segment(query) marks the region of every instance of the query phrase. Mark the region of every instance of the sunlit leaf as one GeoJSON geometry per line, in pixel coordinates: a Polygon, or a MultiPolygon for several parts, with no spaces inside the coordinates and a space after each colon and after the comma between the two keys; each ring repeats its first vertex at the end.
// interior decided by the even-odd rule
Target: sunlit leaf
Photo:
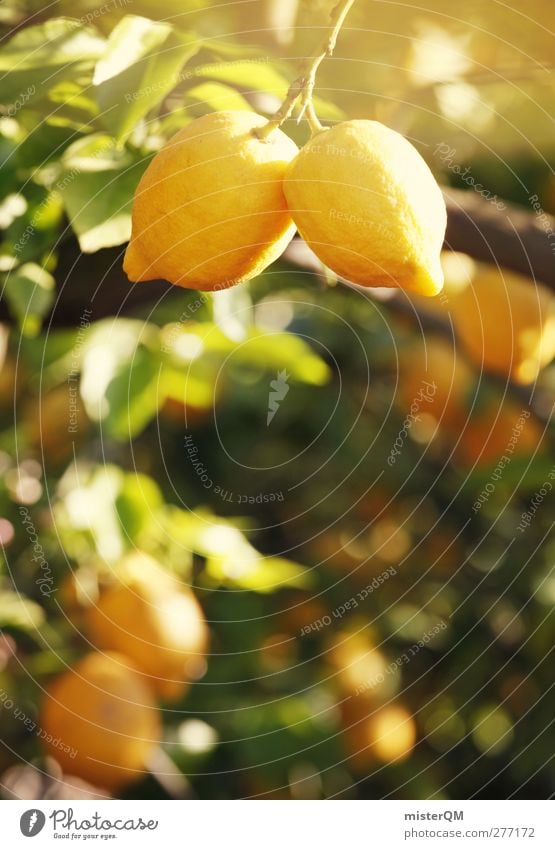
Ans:
{"type": "Polygon", "coordinates": [[[195,86],[187,90],[187,97],[215,111],[222,110],[252,111],[251,107],[244,97],[232,87],[216,82],[205,82],[195,86]]]}
{"type": "Polygon", "coordinates": [[[144,159],[134,159],[129,152],[115,150],[108,137],[97,137],[92,144],[97,148],[87,156],[84,151],[88,141],[79,142],[77,148],[70,148],[64,161],[65,167],[57,183],[69,218],[83,252],[91,253],[103,248],[122,244],[131,237],[131,209],[134,192],[147,163],[144,159]],[[71,165],[72,159],[77,159],[79,165],[71,165]],[[106,140],[103,148],[102,138],[106,140]]]}
{"type": "Polygon", "coordinates": [[[14,592],[5,591],[0,593],[0,627],[9,627],[27,631],[34,630],[42,625],[45,619],[44,611],[42,607],[24,596],[14,592]]]}
{"type": "Polygon", "coordinates": [[[153,479],[143,474],[138,473],[126,475],[121,488],[115,500],[115,507],[121,523],[123,531],[131,541],[135,540],[142,530],[149,527],[152,523],[155,512],[162,506],[163,502],[161,491],[153,479]]]}
{"type": "Polygon", "coordinates": [[[7,276],[5,284],[5,294],[11,309],[18,320],[24,332],[29,335],[34,335],[40,329],[40,320],[49,310],[54,300],[55,280],[53,276],[42,267],[34,263],[28,263],[21,266],[7,276]]]}
{"type": "Polygon", "coordinates": [[[170,24],[156,22],[140,16],[128,15],[116,25],[109,38],[106,51],[97,64],[93,81],[96,87],[96,94],[104,123],[117,139],[121,141],[129,135],[138,121],[142,118],[170,92],[178,82],[181,68],[201,47],[198,39],[175,30],[170,24]]]}
{"type": "Polygon", "coordinates": [[[240,86],[248,91],[260,91],[269,92],[280,96],[284,96],[289,86],[289,81],[264,58],[259,59],[253,58],[252,60],[238,61],[205,65],[195,68],[195,75],[221,81],[223,83],[240,86]]]}
{"type": "Polygon", "coordinates": [[[139,347],[130,362],[126,364],[113,379],[106,390],[106,411],[103,421],[103,426],[111,436],[117,439],[129,439],[140,433],[153,418],[164,399],[158,388],[159,362],[147,348],[139,347]]]}
{"type": "Polygon", "coordinates": [[[0,51],[0,101],[9,104],[28,93],[30,102],[33,97],[40,96],[65,79],[72,79],[76,74],[88,69],[92,70],[93,64],[101,55],[105,44],[104,39],[94,30],[77,21],[64,18],[57,18],[38,25],[24,28],[13,37],[0,51]]]}

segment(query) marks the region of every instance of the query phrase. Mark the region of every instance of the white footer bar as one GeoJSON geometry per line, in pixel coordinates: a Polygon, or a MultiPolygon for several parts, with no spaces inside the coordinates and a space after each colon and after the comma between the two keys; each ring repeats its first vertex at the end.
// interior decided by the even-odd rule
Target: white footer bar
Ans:
{"type": "Polygon", "coordinates": [[[550,802],[522,801],[235,801],[113,801],[40,802],[0,801],[1,845],[7,848],[82,845],[93,846],[112,845],[118,849],[142,846],[202,849],[300,849],[306,846],[321,849],[342,849],[348,843],[358,849],[385,849],[401,847],[469,847],[552,849],[555,845],[554,810],[550,802]]]}

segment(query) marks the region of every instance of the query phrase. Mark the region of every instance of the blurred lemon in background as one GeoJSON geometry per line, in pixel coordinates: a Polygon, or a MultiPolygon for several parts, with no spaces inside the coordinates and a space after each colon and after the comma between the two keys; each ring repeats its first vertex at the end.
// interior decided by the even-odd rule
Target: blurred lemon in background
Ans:
{"type": "Polygon", "coordinates": [[[187,690],[190,681],[198,678],[205,668],[205,654],[208,643],[208,628],[201,608],[193,593],[148,556],[137,552],[124,559],[118,568],[115,579],[102,590],[97,603],[89,608],[86,614],[86,629],[93,643],[99,648],[117,651],[127,655],[139,669],[145,673],[149,685],[160,696],[166,699],[178,698],[187,690]]]}
{"type": "Polygon", "coordinates": [[[521,275],[491,266],[480,266],[469,285],[460,289],[451,299],[452,313],[456,331],[467,354],[479,367],[520,384],[528,384],[535,381],[541,369],[555,357],[555,298],[546,288],[521,275]]]}
{"type": "Polygon", "coordinates": [[[143,679],[126,658],[115,653],[103,654],[94,652],[87,655],[73,667],[55,679],[47,689],[41,705],[39,721],[46,735],[43,741],[46,750],[61,766],[65,773],[78,776],[98,786],[114,792],[143,775],[150,754],[156,748],[160,730],[159,714],[150,692],[143,679]]]}

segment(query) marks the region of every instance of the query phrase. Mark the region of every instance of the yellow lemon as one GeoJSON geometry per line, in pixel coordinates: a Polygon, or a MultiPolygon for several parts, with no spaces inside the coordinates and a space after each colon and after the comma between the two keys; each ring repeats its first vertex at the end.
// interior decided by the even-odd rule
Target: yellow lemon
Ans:
{"type": "Polygon", "coordinates": [[[380,650],[374,646],[370,639],[362,632],[341,631],[330,640],[328,656],[330,664],[335,668],[338,685],[345,693],[374,701],[388,696],[394,692],[397,683],[396,676],[387,673],[387,660],[380,650]]]}
{"type": "Polygon", "coordinates": [[[193,593],[146,555],[135,553],[126,559],[119,569],[115,581],[103,590],[97,603],[90,607],[86,615],[86,629],[93,643],[99,648],[118,651],[128,656],[147,677],[148,684],[156,693],[166,699],[178,698],[185,692],[191,680],[198,678],[205,668],[205,655],[208,643],[208,628],[201,608],[193,593]]]}
{"type": "Polygon", "coordinates": [[[510,400],[506,399],[490,406],[485,410],[479,410],[465,422],[460,424],[460,430],[452,435],[456,438],[455,459],[460,465],[486,467],[496,464],[505,457],[531,458],[536,452],[542,451],[543,428],[540,422],[518,404],[510,400]]]}
{"type": "Polygon", "coordinates": [[[367,730],[368,739],[371,745],[371,749],[376,758],[385,763],[403,760],[409,756],[416,742],[416,727],[412,714],[403,706],[399,704],[391,704],[380,709],[369,719],[367,730]]]}
{"type": "Polygon", "coordinates": [[[403,761],[409,757],[416,743],[417,731],[413,716],[400,702],[393,702],[375,709],[368,709],[367,705],[352,700],[342,703],[341,710],[345,747],[355,769],[363,769],[376,762],[391,763],[403,761]]]}
{"type": "Polygon", "coordinates": [[[442,427],[463,423],[467,417],[475,381],[473,370],[461,354],[448,340],[436,335],[430,335],[423,341],[415,338],[400,354],[399,386],[396,400],[401,414],[408,414],[412,412],[416,415],[430,413],[442,427]]]}
{"type": "Polygon", "coordinates": [[[251,278],[261,272],[281,254],[295,232],[283,192],[283,176],[287,165],[297,152],[297,146],[279,129],[262,139],[254,131],[266,123],[266,119],[254,113],[237,111],[223,111],[210,114],[192,122],[174,136],[154,158],[145,172],[136,190],[132,214],[132,237],[125,256],[124,269],[132,282],[163,278],[182,287],[204,290],[222,289],[251,278]]]}
{"type": "Polygon", "coordinates": [[[102,654],[94,652],[87,655],[73,667],[53,681],[46,691],[41,707],[39,718],[45,749],[61,766],[65,773],[75,775],[113,792],[143,775],[151,752],[156,748],[160,732],[159,714],[144,680],[125,657],[117,654],[102,654]]]}
{"type": "Polygon", "coordinates": [[[491,266],[481,266],[469,284],[450,298],[451,309],[456,331],[469,357],[480,367],[520,384],[532,383],[537,377],[541,369],[555,357],[555,299],[546,288],[521,275],[491,266]]]}
{"type": "Polygon", "coordinates": [[[318,133],[300,152],[287,169],[284,185],[287,202],[300,233],[324,264],[340,276],[352,282],[371,287],[397,287],[429,296],[437,294],[443,286],[440,252],[446,227],[446,209],[441,191],[427,165],[415,148],[400,134],[375,121],[352,120],[318,133]]]}

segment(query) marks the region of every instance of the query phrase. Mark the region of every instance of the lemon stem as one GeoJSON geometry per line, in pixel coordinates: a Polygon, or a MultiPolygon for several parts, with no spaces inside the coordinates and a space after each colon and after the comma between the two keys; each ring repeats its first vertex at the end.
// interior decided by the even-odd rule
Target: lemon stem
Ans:
{"type": "Polygon", "coordinates": [[[262,139],[281,126],[291,115],[297,100],[301,97],[301,108],[299,120],[305,115],[313,135],[324,129],[317,116],[313,104],[312,97],[318,69],[324,59],[333,55],[337,39],[346,17],[355,0],[340,0],[330,13],[330,28],[324,40],[313,53],[302,62],[300,74],[292,83],[282,104],[271,119],[262,127],[257,129],[256,133],[262,139]]]}

